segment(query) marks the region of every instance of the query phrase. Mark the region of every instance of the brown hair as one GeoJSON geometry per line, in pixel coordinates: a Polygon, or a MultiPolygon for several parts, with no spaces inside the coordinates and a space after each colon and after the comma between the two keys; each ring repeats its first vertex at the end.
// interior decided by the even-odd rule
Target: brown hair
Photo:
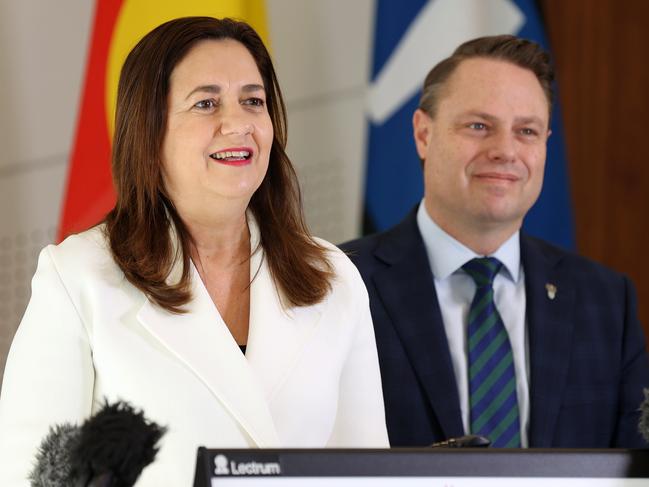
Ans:
{"type": "Polygon", "coordinates": [[[163,183],[161,168],[161,149],[166,127],[169,82],[173,69],[196,44],[203,40],[231,39],[240,42],[252,55],[263,79],[267,100],[267,105],[274,131],[268,170],[260,186],[251,198],[249,208],[259,225],[260,239],[271,274],[286,303],[295,306],[309,305],[321,301],[331,288],[333,269],[326,256],[326,249],[310,238],[302,212],[301,197],[296,174],[285,151],[287,138],[285,107],[270,56],[259,36],[248,24],[230,19],[218,19],[207,17],[187,17],[169,21],[159,26],[142,38],[129,54],[122,69],[118,87],[115,129],[112,157],[112,172],[117,195],[116,205],[106,218],[106,230],[114,260],[130,282],[161,307],[171,312],[184,313],[183,306],[191,300],[190,283],[190,248],[192,238],[169,197],[163,183]],[[166,283],[175,260],[180,258],[183,264],[182,275],[178,283],[166,283]],[[178,248],[174,247],[172,227],[176,233],[178,248]]]}
{"type": "Polygon", "coordinates": [[[445,83],[454,72],[462,61],[472,58],[485,58],[505,61],[533,72],[538,80],[546,96],[551,111],[553,96],[552,83],[554,79],[554,72],[550,62],[550,54],[538,44],[532,41],[509,35],[500,35],[477,38],[463,43],[455,50],[451,56],[443,60],[431,69],[424,82],[419,108],[432,117],[435,115],[441,91],[445,83]]]}

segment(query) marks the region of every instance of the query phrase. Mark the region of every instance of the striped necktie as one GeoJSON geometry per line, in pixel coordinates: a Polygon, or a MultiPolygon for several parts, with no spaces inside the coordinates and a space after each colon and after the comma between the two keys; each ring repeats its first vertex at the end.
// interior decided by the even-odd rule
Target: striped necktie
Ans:
{"type": "Polygon", "coordinates": [[[474,279],[477,288],[469,311],[468,324],[469,360],[470,420],[471,433],[488,437],[494,447],[502,447],[513,448],[520,447],[520,426],[515,373],[512,351],[508,335],[494,302],[493,281],[503,264],[497,259],[490,257],[472,259],[461,268],[474,279]]]}

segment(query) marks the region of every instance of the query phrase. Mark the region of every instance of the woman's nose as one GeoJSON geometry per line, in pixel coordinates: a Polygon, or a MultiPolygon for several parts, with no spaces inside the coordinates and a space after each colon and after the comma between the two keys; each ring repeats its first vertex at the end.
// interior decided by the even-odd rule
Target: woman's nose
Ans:
{"type": "Polygon", "coordinates": [[[254,126],[244,112],[242,113],[241,109],[233,108],[222,110],[221,115],[220,133],[224,135],[246,135],[254,133],[254,126]]]}

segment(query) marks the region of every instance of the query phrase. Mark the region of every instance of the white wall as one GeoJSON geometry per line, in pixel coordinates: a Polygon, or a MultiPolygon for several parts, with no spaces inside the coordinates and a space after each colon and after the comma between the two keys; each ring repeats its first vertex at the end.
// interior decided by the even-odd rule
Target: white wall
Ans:
{"type": "Polygon", "coordinates": [[[271,41],[276,68],[286,100],[289,117],[289,153],[301,179],[306,215],[313,233],[338,244],[356,236],[361,225],[366,127],[364,111],[367,82],[370,72],[370,55],[373,32],[374,0],[304,0],[268,0],[271,41]]]}
{"type": "Polygon", "coordinates": [[[81,90],[93,3],[86,0],[61,0],[54,2],[39,0],[16,1],[0,0],[0,148],[0,279],[0,370],[4,369],[5,355],[30,295],[30,279],[34,271],[39,250],[55,237],[69,151],[74,135],[77,106],[81,90]]]}
{"type": "MultiPolygon", "coordinates": [[[[29,281],[35,269],[38,251],[54,239],[65,181],[68,157],[74,135],[78,104],[82,86],[94,4],[92,0],[28,0],[22,1],[0,0],[0,181],[0,375],[3,369],[6,353],[30,295],[29,281]]],[[[373,19],[374,0],[267,0],[273,57],[289,112],[289,153],[301,179],[307,219],[314,234],[336,243],[357,236],[361,213],[363,159],[365,143],[364,98],[368,72],[373,19]]]]}

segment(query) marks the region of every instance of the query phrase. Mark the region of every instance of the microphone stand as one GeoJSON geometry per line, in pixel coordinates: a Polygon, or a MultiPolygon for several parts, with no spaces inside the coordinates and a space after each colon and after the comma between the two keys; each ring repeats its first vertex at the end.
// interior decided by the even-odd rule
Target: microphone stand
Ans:
{"type": "Polygon", "coordinates": [[[483,448],[489,447],[491,443],[487,437],[476,435],[468,435],[464,436],[453,438],[440,442],[433,443],[429,448],[474,448],[478,447],[483,448]]]}

